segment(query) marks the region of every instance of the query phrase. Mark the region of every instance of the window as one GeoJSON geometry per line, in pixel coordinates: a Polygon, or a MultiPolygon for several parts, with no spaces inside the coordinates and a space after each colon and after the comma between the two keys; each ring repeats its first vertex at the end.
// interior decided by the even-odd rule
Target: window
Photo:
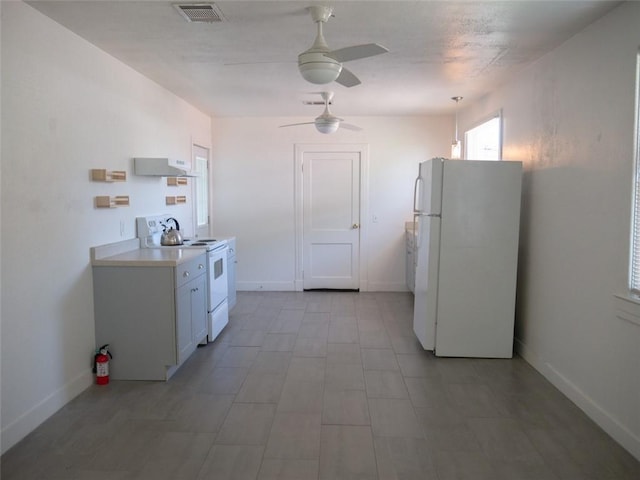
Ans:
{"type": "Polygon", "coordinates": [[[196,232],[197,236],[209,236],[209,178],[208,164],[209,150],[194,144],[193,149],[193,160],[195,179],[194,177],[195,191],[195,208],[196,232]]]}
{"type": "Polygon", "coordinates": [[[636,83],[635,114],[634,143],[634,153],[635,157],[634,176],[632,214],[631,237],[630,271],[629,280],[629,288],[632,294],[640,296],[640,148],[639,144],[640,140],[640,60],[640,54],[638,54],[636,62],[636,83]]]}
{"type": "Polygon", "coordinates": [[[475,160],[501,160],[501,116],[498,112],[488,120],[465,132],[465,158],[475,160]]]}

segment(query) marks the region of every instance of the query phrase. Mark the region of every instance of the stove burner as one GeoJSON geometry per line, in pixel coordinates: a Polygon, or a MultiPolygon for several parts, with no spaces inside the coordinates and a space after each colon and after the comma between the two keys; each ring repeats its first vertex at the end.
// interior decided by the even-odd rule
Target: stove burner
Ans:
{"type": "Polygon", "coordinates": [[[199,242],[204,242],[206,243],[211,242],[215,242],[218,240],[214,239],[198,239],[199,242]]]}
{"type": "Polygon", "coordinates": [[[193,246],[207,246],[207,243],[201,242],[197,242],[195,243],[191,243],[188,245],[193,246]]]}

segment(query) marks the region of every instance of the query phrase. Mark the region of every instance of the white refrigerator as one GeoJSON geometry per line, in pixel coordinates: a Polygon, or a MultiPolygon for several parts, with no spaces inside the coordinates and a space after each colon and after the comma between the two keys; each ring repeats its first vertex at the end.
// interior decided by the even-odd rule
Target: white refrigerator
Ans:
{"type": "Polygon", "coordinates": [[[522,162],[455,160],[436,158],[419,164],[419,173],[414,186],[414,218],[417,223],[415,296],[413,328],[416,335],[425,350],[433,350],[436,356],[456,357],[512,358],[513,353],[513,338],[522,176],[522,162]]]}

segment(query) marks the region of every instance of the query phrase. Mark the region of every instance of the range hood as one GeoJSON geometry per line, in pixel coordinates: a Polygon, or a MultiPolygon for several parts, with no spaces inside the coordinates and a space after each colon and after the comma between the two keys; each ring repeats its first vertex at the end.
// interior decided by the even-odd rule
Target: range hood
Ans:
{"type": "Polygon", "coordinates": [[[196,175],[191,174],[191,165],[188,161],[166,158],[142,158],[138,157],[133,159],[134,163],[134,175],[151,176],[178,177],[192,177],[196,175]]]}

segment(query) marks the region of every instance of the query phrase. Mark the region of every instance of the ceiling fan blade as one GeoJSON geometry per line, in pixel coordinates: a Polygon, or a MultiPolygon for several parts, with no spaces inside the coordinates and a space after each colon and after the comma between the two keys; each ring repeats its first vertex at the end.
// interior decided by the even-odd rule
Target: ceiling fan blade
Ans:
{"type": "Polygon", "coordinates": [[[283,125],[279,126],[279,128],[286,127],[304,125],[313,125],[316,123],[314,122],[302,122],[304,123],[299,123],[283,125]]]}
{"type": "Polygon", "coordinates": [[[248,65],[251,66],[274,65],[287,64],[291,64],[296,63],[293,61],[250,61],[246,62],[227,62],[222,65],[226,67],[244,66],[248,65]]]}
{"type": "Polygon", "coordinates": [[[358,59],[365,58],[385,53],[387,53],[389,50],[382,46],[374,43],[366,44],[342,48],[329,52],[325,53],[325,55],[336,60],[341,63],[358,59]]]}
{"type": "Polygon", "coordinates": [[[343,67],[339,76],[335,81],[340,84],[346,87],[352,87],[361,84],[361,81],[351,72],[347,69],[343,67]]]}
{"type": "Polygon", "coordinates": [[[342,122],[340,124],[340,128],[343,128],[348,130],[357,131],[361,131],[362,129],[362,128],[355,125],[350,124],[342,122]]]}

